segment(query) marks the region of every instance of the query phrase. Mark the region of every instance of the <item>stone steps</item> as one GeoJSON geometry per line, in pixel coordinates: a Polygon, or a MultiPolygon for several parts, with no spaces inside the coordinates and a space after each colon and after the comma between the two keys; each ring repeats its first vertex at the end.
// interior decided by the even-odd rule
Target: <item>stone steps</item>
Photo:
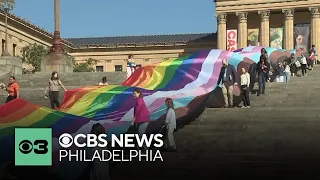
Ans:
{"type": "Polygon", "coordinates": [[[250,109],[242,108],[207,108],[201,116],[175,133],[175,139],[179,151],[175,153],[164,153],[164,162],[151,163],[143,162],[127,164],[118,164],[113,173],[113,179],[172,179],[186,178],[219,179],[257,179],[261,180],[278,178],[287,179],[320,179],[320,174],[317,167],[320,166],[320,143],[320,107],[318,97],[320,86],[318,79],[320,72],[316,67],[314,71],[308,72],[308,77],[294,77],[288,84],[280,83],[268,83],[266,94],[261,96],[251,95],[252,105],[250,109]],[[124,168],[128,169],[129,178],[120,171],[124,168]],[[145,172],[138,172],[142,168],[145,172]]]}
{"type": "MultiPolygon", "coordinates": [[[[308,72],[308,77],[294,77],[288,84],[282,83],[268,83],[266,94],[261,96],[251,95],[252,105],[251,109],[235,108],[222,109],[218,108],[207,108],[201,116],[175,133],[176,143],[179,151],[175,153],[163,153],[164,162],[141,162],[119,163],[112,172],[112,179],[173,179],[186,178],[217,179],[239,179],[243,177],[247,179],[273,179],[278,177],[285,179],[320,179],[318,167],[320,166],[320,107],[318,98],[320,70],[316,70],[308,72]],[[122,173],[125,168],[127,173],[122,173]]],[[[33,103],[48,106],[49,102],[42,97],[45,86],[36,83],[34,78],[35,84],[24,89],[27,98],[33,103]],[[42,87],[35,89],[31,87],[42,87]],[[33,93],[37,95],[28,95],[33,93]]],[[[65,77],[61,76],[68,89],[73,87],[74,77],[65,77]]],[[[92,78],[83,78],[82,80],[93,82],[97,82],[101,79],[100,74],[92,78]]],[[[46,82],[49,76],[40,77],[41,81],[46,82]]],[[[27,85],[28,79],[20,79],[27,85]]]]}
{"type": "MultiPolygon", "coordinates": [[[[123,72],[85,72],[83,73],[78,73],[62,74],[61,73],[60,78],[63,84],[69,86],[88,86],[96,85],[101,81],[102,77],[107,77],[109,85],[110,84],[120,84],[125,81],[126,77],[125,73],[123,72]]],[[[47,86],[49,78],[51,78],[51,73],[36,73],[34,74],[18,75],[16,76],[17,80],[22,88],[25,87],[43,87],[47,86]]]]}

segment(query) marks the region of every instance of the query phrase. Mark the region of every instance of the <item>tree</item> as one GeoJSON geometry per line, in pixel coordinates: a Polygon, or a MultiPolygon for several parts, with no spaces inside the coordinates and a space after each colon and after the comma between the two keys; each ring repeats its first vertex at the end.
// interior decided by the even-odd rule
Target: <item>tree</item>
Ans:
{"type": "Polygon", "coordinates": [[[74,67],[73,72],[94,72],[95,70],[92,66],[97,64],[98,61],[99,63],[99,61],[92,58],[88,58],[90,59],[85,60],[85,62],[81,63],[77,63],[74,61],[73,60],[74,64],[74,67]]]}
{"type": "Polygon", "coordinates": [[[41,69],[41,62],[44,57],[48,54],[49,50],[48,48],[42,45],[36,44],[36,43],[31,45],[23,47],[21,51],[22,53],[22,62],[27,64],[31,64],[34,67],[36,71],[40,71],[41,69]]]}

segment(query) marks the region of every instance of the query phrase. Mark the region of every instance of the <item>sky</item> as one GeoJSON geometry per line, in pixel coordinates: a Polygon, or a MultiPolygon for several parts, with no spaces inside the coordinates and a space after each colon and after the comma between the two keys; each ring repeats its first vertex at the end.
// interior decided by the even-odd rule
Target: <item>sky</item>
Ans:
{"type": "MultiPolygon", "coordinates": [[[[216,32],[215,6],[213,0],[60,0],[60,24],[61,36],[65,38],[78,37],[93,37],[116,36],[147,35],[166,34],[201,33],[216,32]]],[[[54,32],[54,0],[16,0],[15,8],[10,12],[25,19],[51,32],[54,32]]]]}

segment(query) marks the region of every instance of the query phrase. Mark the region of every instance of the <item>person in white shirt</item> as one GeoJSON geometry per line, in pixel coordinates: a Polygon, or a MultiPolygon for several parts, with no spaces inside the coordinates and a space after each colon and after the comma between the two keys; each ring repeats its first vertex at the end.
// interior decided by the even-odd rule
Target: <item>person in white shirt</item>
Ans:
{"type": "Polygon", "coordinates": [[[135,62],[133,58],[133,55],[129,55],[128,57],[127,64],[127,78],[129,78],[135,70],[136,66],[135,62]]]}
{"type": "Polygon", "coordinates": [[[100,81],[99,86],[107,86],[108,85],[107,80],[107,78],[105,77],[103,77],[101,83],[100,81]]]}
{"type": "Polygon", "coordinates": [[[286,82],[287,84],[290,80],[291,74],[290,67],[286,61],[284,61],[283,64],[285,77],[286,79],[285,78],[286,82]]]}
{"type": "Polygon", "coordinates": [[[245,68],[242,68],[242,75],[240,76],[241,84],[241,90],[243,98],[243,106],[241,107],[246,108],[250,108],[249,90],[250,82],[250,74],[246,72],[245,68]]]}
{"type": "Polygon", "coordinates": [[[307,77],[307,60],[305,56],[303,55],[305,54],[301,54],[301,58],[302,56],[301,61],[301,67],[303,77],[305,74],[307,77]]]}
{"type": "Polygon", "coordinates": [[[174,108],[173,100],[171,98],[167,98],[165,101],[166,106],[167,104],[167,109],[166,122],[165,120],[167,131],[167,137],[169,148],[169,150],[174,151],[176,151],[176,146],[173,134],[175,129],[176,129],[176,116],[174,108]]]}

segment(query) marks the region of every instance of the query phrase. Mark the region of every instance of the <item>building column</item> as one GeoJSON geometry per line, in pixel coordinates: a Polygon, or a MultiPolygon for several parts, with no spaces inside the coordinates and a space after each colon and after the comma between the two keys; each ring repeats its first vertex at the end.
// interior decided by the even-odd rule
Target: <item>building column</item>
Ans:
{"type": "Polygon", "coordinates": [[[283,9],[282,12],[283,12],[285,17],[284,28],[284,49],[289,50],[294,49],[294,9],[283,9]]]}
{"type": "Polygon", "coordinates": [[[270,41],[269,43],[270,37],[270,30],[269,26],[270,12],[271,11],[267,10],[265,11],[258,11],[258,15],[259,14],[261,18],[260,33],[259,31],[260,41],[260,45],[262,46],[269,47],[270,45],[270,41]]]}
{"type": "Polygon", "coordinates": [[[237,12],[236,14],[238,17],[238,48],[242,48],[247,47],[248,38],[247,35],[248,37],[247,24],[247,17],[248,13],[246,12],[237,12]]]}
{"type": "Polygon", "coordinates": [[[227,14],[225,13],[220,13],[215,16],[217,16],[218,26],[218,35],[217,33],[218,37],[217,44],[217,49],[226,50],[226,43],[227,45],[226,38],[226,30],[227,14]]]}
{"type": "Polygon", "coordinates": [[[320,15],[319,8],[317,7],[310,7],[309,10],[311,14],[311,45],[315,45],[319,53],[320,39],[320,15]]]}

